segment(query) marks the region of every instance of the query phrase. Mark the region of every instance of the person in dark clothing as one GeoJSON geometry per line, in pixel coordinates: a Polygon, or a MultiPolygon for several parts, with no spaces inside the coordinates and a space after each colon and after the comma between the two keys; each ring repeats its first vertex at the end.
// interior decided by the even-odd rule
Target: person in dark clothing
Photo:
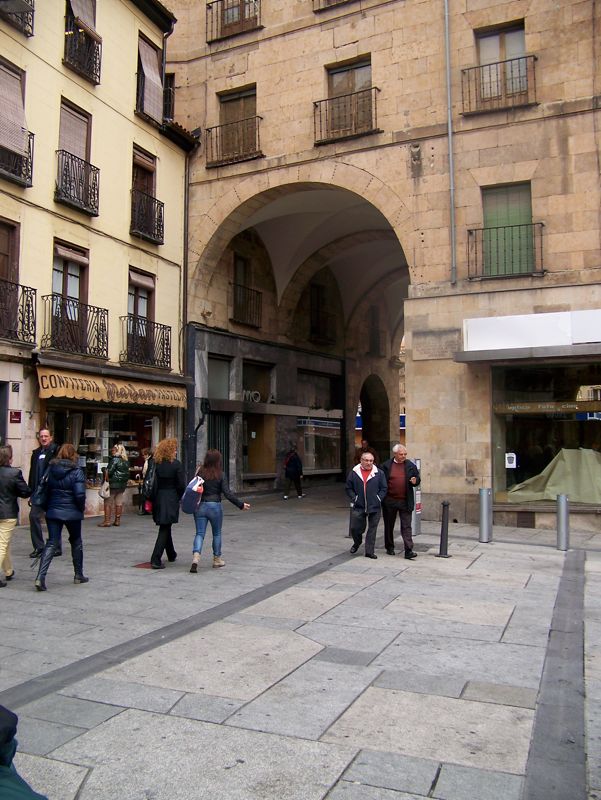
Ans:
{"type": "Polygon", "coordinates": [[[376,533],[381,514],[381,505],[386,492],[386,480],[383,472],[374,465],[374,457],[370,452],[364,452],[361,457],[360,464],[355,466],[347,476],[345,491],[351,503],[351,522],[350,526],[353,544],[349,552],[356,553],[362,542],[363,533],[367,523],[367,530],[365,542],[365,556],[372,559],[376,559],[375,550],[376,533]]]}
{"type": "MultiPolygon", "coordinates": [[[[31,493],[35,491],[47,469],[50,462],[56,455],[59,447],[53,441],[52,434],[48,428],[41,428],[37,435],[40,445],[32,451],[28,483],[31,493]]],[[[42,523],[44,519],[44,510],[39,506],[31,505],[30,514],[30,532],[33,550],[29,557],[36,558],[41,555],[44,545],[44,541],[42,523]]]]}
{"type": "Polygon", "coordinates": [[[47,590],[45,579],[52,560],[61,546],[61,539],[63,524],[67,528],[71,549],[74,572],[74,584],[88,583],[89,579],[83,575],[83,548],[81,532],[85,506],[86,493],[85,476],[82,468],[78,466],[78,456],[73,444],[64,444],[59,450],[56,458],[51,461],[48,470],[48,499],[46,513],[49,538],[42,553],[35,585],[36,590],[41,592],[47,590]]]}
{"type": "Polygon", "coordinates": [[[123,495],[130,477],[129,468],[129,458],[125,447],[121,444],[117,444],[112,447],[107,469],[104,474],[105,480],[109,480],[110,496],[104,500],[104,521],[98,524],[98,527],[120,526],[123,509],[123,495]],[[115,514],[114,522],[111,522],[113,510],[115,514]]]}
{"type": "Polygon", "coordinates": [[[396,444],[392,449],[393,457],[382,464],[381,468],[387,479],[387,493],[383,503],[384,536],[386,552],[390,555],[395,555],[394,542],[394,529],[397,513],[400,517],[401,533],[403,540],[406,559],[413,559],[418,556],[413,550],[412,525],[412,513],[415,504],[414,489],[420,485],[421,480],[418,468],[412,461],[407,460],[407,449],[401,444],[396,444]]]}
{"type": "Polygon", "coordinates": [[[364,453],[368,453],[372,454],[374,458],[374,462],[377,467],[379,459],[377,452],[374,448],[370,446],[368,439],[361,439],[360,445],[355,451],[355,464],[360,464],[361,457],[364,453]]]}
{"type": "Polygon", "coordinates": [[[303,467],[302,462],[295,446],[292,446],[286,455],[284,460],[285,476],[287,483],[286,492],[283,499],[288,499],[292,484],[294,484],[298,498],[304,497],[302,490],[303,467]]]}
{"type": "Polygon", "coordinates": [[[0,588],[4,588],[14,576],[15,572],[11,561],[10,550],[11,538],[17,523],[19,510],[17,498],[28,498],[31,494],[31,490],[25,481],[20,469],[14,468],[11,465],[13,455],[11,445],[0,447],[0,571],[4,573],[4,579],[0,579],[0,588]]]}
{"type": "Polygon", "coordinates": [[[46,796],[35,792],[18,773],[13,763],[14,758],[17,748],[16,736],[18,719],[17,715],[5,707],[0,705],[0,797],[4,800],[49,800],[46,796]]]}
{"type": "Polygon", "coordinates": [[[186,482],[182,464],[176,459],[177,449],[177,439],[169,438],[159,442],[154,453],[154,461],[156,465],[156,486],[152,499],[152,513],[155,524],[159,526],[159,530],[150,561],[152,569],[161,569],[166,568],[161,558],[165,550],[169,562],[175,562],[177,555],[173,544],[171,526],[179,521],[180,500],[186,488],[186,482]]]}
{"type": "Polygon", "coordinates": [[[250,504],[242,501],[230,492],[222,467],[222,456],[219,450],[209,449],[202,464],[195,474],[203,479],[202,490],[202,499],[197,510],[194,514],[196,529],[193,545],[193,560],[190,569],[190,573],[197,573],[208,521],[211,523],[213,557],[213,568],[225,567],[221,549],[223,512],[222,505],[222,495],[241,510],[250,510],[250,504]]]}

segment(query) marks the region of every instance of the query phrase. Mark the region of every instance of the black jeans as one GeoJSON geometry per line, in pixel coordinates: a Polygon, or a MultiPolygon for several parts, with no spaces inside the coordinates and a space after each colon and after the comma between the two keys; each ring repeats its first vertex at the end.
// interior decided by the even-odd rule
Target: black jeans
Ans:
{"type": "Polygon", "coordinates": [[[361,545],[364,531],[367,524],[367,531],[365,541],[365,554],[370,555],[374,554],[377,527],[381,516],[380,510],[374,512],[368,513],[361,510],[352,509],[351,516],[351,534],[355,545],[361,545]]]}
{"type": "Polygon", "coordinates": [[[156,566],[160,565],[162,556],[165,550],[169,561],[174,561],[177,555],[173,544],[172,535],[171,524],[160,525],[157,537],[150,560],[152,565],[156,566]]]}
{"type": "Polygon", "coordinates": [[[385,498],[383,503],[382,512],[384,524],[384,534],[385,548],[388,550],[394,549],[394,530],[397,514],[400,518],[401,535],[404,543],[404,548],[407,553],[413,550],[412,525],[412,512],[408,511],[406,501],[393,500],[385,498]]]}

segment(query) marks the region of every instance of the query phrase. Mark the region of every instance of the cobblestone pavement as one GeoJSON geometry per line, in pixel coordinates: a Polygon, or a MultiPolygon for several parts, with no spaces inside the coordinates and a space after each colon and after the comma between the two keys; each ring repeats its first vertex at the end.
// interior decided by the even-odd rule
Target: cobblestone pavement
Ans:
{"type": "Polygon", "coordinates": [[[189,573],[194,520],[184,515],[173,533],[179,559],[159,572],[146,568],[156,531],[150,517],[126,515],[120,528],[100,529],[93,518],[84,523],[85,568],[91,583],[74,586],[68,551],[51,565],[45,594],[35,593],[27,553],[31,550],[28,528],[19,528],[13,539],[16,578],[0,591],[0,702],[19,713],[17,768],[33,787],[53,800],[190,800],[408,800],[427,797],[443,800],[573,800],[601,798],[601,534],[572,531],[568,554],[555,550],[555,532],[495,527],[492,543],[479,544],[477,527],[451,524],[449,558],[437,558],[440,523],[423,522],[414,562],[384,553],[380,535],[377,561],[349,554],[348,509],[341,486],[329,486],[300,499],[256,498],[249,514],[225,504],[223,556],[227,567],[213,570],[209,534],[197,576],[189,573]]]}

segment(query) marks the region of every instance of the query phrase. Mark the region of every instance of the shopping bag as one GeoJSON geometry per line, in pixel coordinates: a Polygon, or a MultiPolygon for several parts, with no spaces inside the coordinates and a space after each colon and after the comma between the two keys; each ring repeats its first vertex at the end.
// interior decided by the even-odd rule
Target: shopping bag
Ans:
{"type": "Polygon", "coordinates": [[[181,508],[184,513],[193,514],[197,511],[202,499],[203,487],[204,481],[200,476],[195,476],[188,484],[181,500],[181,508]]]}

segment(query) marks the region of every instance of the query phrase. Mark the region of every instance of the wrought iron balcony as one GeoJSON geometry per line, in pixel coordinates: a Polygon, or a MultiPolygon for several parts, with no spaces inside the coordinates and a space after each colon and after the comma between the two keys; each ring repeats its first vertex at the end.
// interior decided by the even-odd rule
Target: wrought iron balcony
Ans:
{"type": "Polygon", "coordinates": [[[34,134],[27,131],[23,131],[24,143],[24,153],[18,153],[5,147],[0,146],[0,177],[25,187],[32,187],[33,156],[34,134]]]}
{"type": "Polygon", "coordinates": [[[130,363],[165,369],[171,369],[171,327],[159,324],[135,315],[128,315],[120,318],[122,326],[122,343],[123,349],[120,355],[120,363],[130,363]]]}
{"type": "Polygon", "coordinates": [[[4,280],[0,280],[0,338],[8,339],[18,342],[35,344],[36,330],[36,289],[4,280]]]}
{"type": "Polygon", "coordinates": [[[320,345],[331,345],[336,343],[337,339],[337,332],[336,317],[333,313],[321,311],[319,314],[311,313],[308,338],[310,342],[320,345]]]}
{"type": "Polygon", "coordinates": [[[249,118],[221,125],[207,129],[206,145],[207,149],[207,167],[213,167],[263,157],[260,146],[259,124],[262,117],[254,116],[249,118]]]}
{"type": "Polygon", "coordinates": [[[44,312],[44,331],[41,342],[42,348],[48,348],[70,353],[108,359],[108,310],[83,303],[53,292],[53,294],[42,297],[44,312]]]}
{"type": "Polygon", "coordinates": [[[472,279],[504,277],[513,277],[522,275],[544,275],[542,245],[543,223],[534,223],[476,229],[468,230],[468,277],[472,279]]]}
{"type": "Polygon", "coordinates": [[[91,216],[98,216],[99,210],[99,169],[80,158],[64,150],[57,150],[58,168],[54,200],[72,207],[91,216]]]}
{"type": "Polygon", "coordinates": [[[249,287],[239,284],[233,284],[233,302],[232,321],[258,328],[260,328],[262,320],[262,293],[249,287]]]}
{"type": "Polygon", "coordinates": [[[163,117],[164,121],[173,121],[174,117],[175,90],[174,86],[165,86],[163,92],[163,117]]]}
{"type": "Polygon", "coordinates": [[[352,2],[354,0],[313,0],[313,11],[315,12],[320,11],[334,7],[352,2]]]}
{"type": "Polygon", "coordinates": [[[78,20],[72,15],[68,14],[65,20],[65,34],[64,63],[76,72],[94,84],[100,84],[102,43],[100,37],[92,30],[78,20]]]}
{"type": "Polygon", "coordinates": [[[372,88],[314,102],[314,140],[316,145],[324,144],[334,141],[343,140],[378,132],[377,117],[377,94],[380,90],[376,86],[372,88]]]}
{"type": "Polygon", "coordinates": [[[164,203],[152,196],[136,189],[131,189],[131,213],[130,234],[156,244],[164,244],[164,203]]]}
{"type": "Polygon", "coordinates": [[[33,36],[34,30],[34,13],[35,11],[34,0],[3,0],[0,4],[0,18],[4,19],[9,24],[28,37],[33,36]]]}
{"type": "Polygon", "coordinates": [[[536,104],[536,90],[535,71],[536,55],[526,55],[520,57],[489,64],[468,68],[462,70],[462,91],[463,113],[466,114],[500,110],[536,104]]]}
{"type": "Polygon", "coordinates": [[[248,31],[261,28],[261,0],[213,0],[213,2],[208,2],[206,8],[206,18],[207,42],[212,42],[248,31]]]}

